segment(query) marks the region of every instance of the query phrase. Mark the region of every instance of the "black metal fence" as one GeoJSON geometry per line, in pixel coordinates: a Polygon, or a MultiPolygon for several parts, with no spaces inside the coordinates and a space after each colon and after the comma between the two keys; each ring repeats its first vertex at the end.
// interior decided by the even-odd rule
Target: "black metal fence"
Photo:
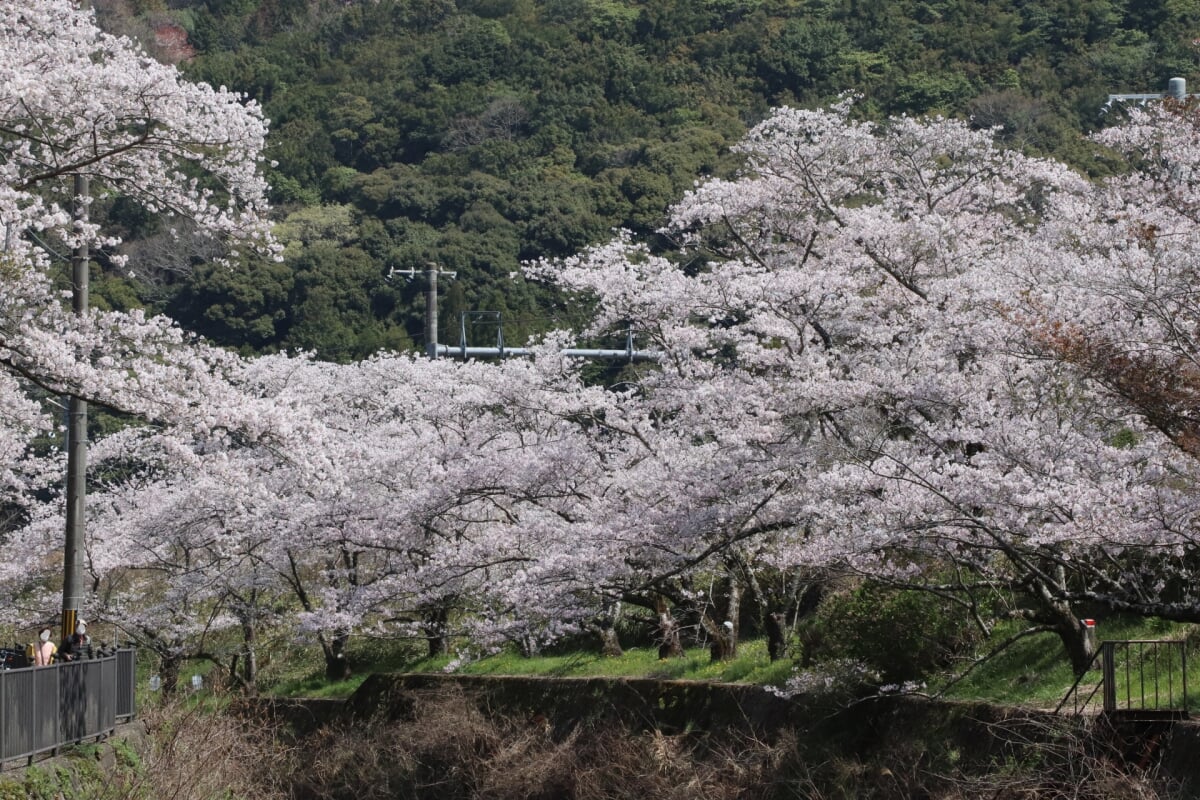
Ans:
{"type": "Polygon", "coordinates": [[[133,719],[135,712],[136,650],[119,648],[114,654],[92,659],[55,664],[50,666],[0,670],[0,762],[29,757],[70,744],[111,733],[118,723],[133,719]]]}
{"type": "Polygon", "coordinates": [[[1056,710],[1061,711],[1069,704],[1075,714],[1098,710],[1115,718],[1139,720],[1186,718],[1190,713],[1187,680],[1187,644],[1181,640],[1130,640],[1102,642],[1093,659],[1091,668],[1077,680],[1056,710]]]}

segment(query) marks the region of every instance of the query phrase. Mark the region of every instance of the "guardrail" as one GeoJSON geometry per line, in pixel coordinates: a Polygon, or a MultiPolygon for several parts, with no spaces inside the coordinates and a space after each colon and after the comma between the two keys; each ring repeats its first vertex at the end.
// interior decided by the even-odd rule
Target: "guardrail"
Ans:
{"type": "Polygon", "coordinates": [[[1075,716],[1090,710],[1098,710],[1115,718],[1135,720],[1143,719],[1185,718],[1190,714],[1187,681],[1187,642],[1180,640],[1127,640],[1103,642],[1093,658],[1090,667],[1076,681],[1055,710],[1059,713],[1070,702],[1075,716]],[[1094,675],[1099,660],[1099,677],[1094,684],[1087,680],[1094,675]]]}
{"type": "Polygon", "coordinates": [[[0,762],[27,758],[87,739],[110,734],[119,722],[130,721],[135,715],[136,649],[118,649],[114,654],[92,659],[61,663],[43,667],[30,667],[0,671],[0,762]]]}

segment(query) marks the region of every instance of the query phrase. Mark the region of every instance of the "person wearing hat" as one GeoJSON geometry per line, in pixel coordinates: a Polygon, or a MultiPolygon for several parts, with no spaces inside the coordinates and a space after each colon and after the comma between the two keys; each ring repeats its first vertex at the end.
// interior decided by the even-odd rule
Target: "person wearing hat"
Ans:
{"type": "Polygon", "coordinates": [[[70,661],[93,657],[91,638],[87,633],[87,626],[83,620],[79,620],[76,625],[74,633],[65,640],[59,650],[59,659],[66,661],[70,661]]]}
{"type": "Polygon", "coordinates": [[[52,663],[57,651],[57,647],[51,640],[51,629],[47,627],[41,630],[39,634],[39,640],[34,649],[34,666],[48,666],[52,663]]]}

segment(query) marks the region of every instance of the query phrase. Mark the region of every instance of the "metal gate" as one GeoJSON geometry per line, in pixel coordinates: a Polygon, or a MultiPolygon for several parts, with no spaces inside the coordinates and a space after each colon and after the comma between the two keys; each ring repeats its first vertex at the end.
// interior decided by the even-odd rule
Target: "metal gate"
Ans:
{"type": "Polygon", "coordinates": [[[1121,720],[1154,720],[1187,718],[1190,710],[1187,683],[1187,648],[1184,640],[1126,640],[1102,642],[1086,673],[1079,677],[1055,710],[1060,713],[1070,702],[1073,713],[1100,712],[1121,720]]]}

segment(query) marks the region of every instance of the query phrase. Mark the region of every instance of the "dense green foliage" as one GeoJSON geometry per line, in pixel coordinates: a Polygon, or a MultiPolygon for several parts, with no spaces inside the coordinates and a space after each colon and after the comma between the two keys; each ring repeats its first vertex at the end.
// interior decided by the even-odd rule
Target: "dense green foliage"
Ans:
{"type": "MultiPolygon", "coordinates": [[[[701,176],[727,173],[737,165],[727,148],[775,104],[823,105],[848,89],[863,94],[862,113],[971,115],[1016,146],[1097,168],[1078,134],[1100,125],[1106,93],[1162,90],[1171,75],[1190,75],[1197,59],[1200,3],[1085,0],[970,2],[963,0],[660,0],[385,0],[349,3],[326,0],[112,0],[97,3],[107,24],[134,28],[171,21],[185,29],[199,55],[183,64],[192,77],[243,91],[263,104],[272,122],[271,177],[290,257],[284,268],[266,264],[234,273],[198,265],[142,293],[215,341],[253,352],[304,347],[336,360],[422,344],[423,280],[387,279],[389,269],[423,269],[430,261],[459,274],[443,290],[440,340],[458,342],[459,311],[501,311],[506,341],[574,322],[579,311],[511,275],[523,260],[565,255],[608,237],[614,226],[652,235],[669,205],[701,176]]],[[[96,292],[113,306],[131,303],[128,280],[113,277],[96,292]]],[[[495,326],[479,326],[472,344],[494,342],[495,326]]],[[[133,237],[152,235],[144,220],[127,221],[133,237]]]]}
{"type": "Polygon", "coordinates": [[[922,680],[937,670],[948,666],[982,638],[972,620],[949,600],[933,593],[917,591],[894,591],[868,583],[850,592],[835,594],[826,599],[806,627],[805,632],[809,645],[803,655],[806,662],[842,658],[862,662],[889,684],[922,680]]]}

